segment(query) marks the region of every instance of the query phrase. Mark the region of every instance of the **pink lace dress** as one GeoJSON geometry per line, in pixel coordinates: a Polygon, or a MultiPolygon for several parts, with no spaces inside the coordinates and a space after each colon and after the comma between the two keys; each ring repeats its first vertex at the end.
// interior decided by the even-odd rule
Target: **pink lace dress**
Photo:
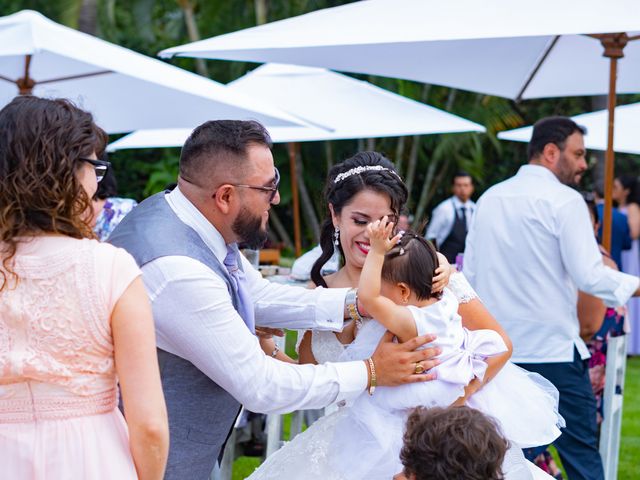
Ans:
{"type": "Polygon", "coordinates": [[[9,479],[137,479],[130,451],[126,424],[117,407],[117,381],[114,366],[114,353],[110,322],[111,312],[118,299],[140,272],[131,256],[123,250],[88,239],[81,240],[58,236],[43,236],[19,245],[14,268],[20,280],[0,293],[0,467],[0,477],[9,479]]]}

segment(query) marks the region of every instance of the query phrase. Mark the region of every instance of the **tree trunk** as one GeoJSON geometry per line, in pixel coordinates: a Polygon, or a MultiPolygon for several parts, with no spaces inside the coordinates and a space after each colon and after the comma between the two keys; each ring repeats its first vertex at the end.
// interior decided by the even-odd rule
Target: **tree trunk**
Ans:
{"type": "Polygon", "coordinates": [[[287,248],[294,249],[293,243],[287,231],[284,227],[275,210],[272,208],[269,213],[270,222],[277,234],[280,240],[284,243],[287,248]]]}
{"type": "Polygon", "coordinates": [[[396,169],[399,175],[402,176],[403,159],[404,155],[406,140],[406,136],[402,136],[398,138],[396,147],[395,158],[395,162],[396,169]]]}
{"type": "Polygon", "coordinates": [[[267,23],[268,5],[266,0],[254,0],[254,4],[256,17],[256,24],[261,25],[267,23]]]}
{"type": "Polygon", "coordinates": [[[366,141],[366,150],[369,151],[375,151],[375,138],[368,138],[366,141]]]}
{"type": "Polygon", "coordinates": [[[97,11],[98,9],[97,0],[82,0],[78,18],[78,30],[85,33],[90,34],[95,36],[97,32],[97,11]]]}
{"type": "MultiPolygon", "coordinates": [[[[410,209],[411,207],[411,197],[417,164],[418,160],[418,156],[421,144],[421,137],[415,134],[412,138],[412,144],[409,157],[405,179],[405,182],[407,186],[408,194],[408,200],[407,204],[410,209]]],[[[422,89],[420,101],[425,103],[427,100],[431,85],[429,84],[424,84],[422,89]]]]}
{"type": "MultiPolygon", "coordinates": [[[[439,184],[443,181],[445,176],[448,171],[451,161],[451,157],[448,156],[445,160],[443,166],[439,171],[433,183],[434,186],[439,184]]],[[[426,199],[426,205],[430,202],[436,192],[436,188],[431,188],[428,193],[426,199]]]]}
{"type": "Polygon", "coordinates": [[[414,220],[412,228],[415,228],[422,223],[426,208],[428,192],[431,188],[437,165],[439,164],[439,160],[431,160],[427,169],[425,178],[420,195],[419,200],[414,213],[414,220]]]}
{"type": "Polygon", "coordinates": [[[453,88],[452,87],[449,91],[446,104],[444,109],[448,112],[451,112],[456,96],[457,92],[457,90],[453,88]]]}
{"type": "Polygon", "coordinates": [[[440,163],[439,161],[432,161],[428,167],[426,177],[422,189],[417,207],[416,206],[414,221],[411,228],[417,228],[425,219],[426,206],[427,206],[435,193],[436,187],[444,178],[448,169],[451,159],[450,155],[445,158],[444,164],[438,170],[438,174],[435,176],[436,168],[440,163]]]}
{"type": "MultiPolygon", "coordinates": [[[[193,42],[197,41],[201,39],[196,21],[195,22],[194,10],[194,6],[191,0],[178,0],[179,5],[183,12],[184,18],[189,40],[193,42]]],[[[200,58],[195,58],[195,64],[197,73],[208,78],[208,71],[204,59],[200,58]]]]}
{"type": "Polygon", "coordinates": [[[317,215],[315,211],[311,197],[304,182],[303,167],[300,151],[299,149],[296,156],[296,164],[297,168],[299,193],[301,206],[304,213],[304,217],[307,224],[311,230],[314,244],[319,243],[320,233],[320,227],[317,215]]]}
{"type": "Polygon", "coordinates": [[[365,149],[365,143],[364,139],[360,138],[357,141],[357,151],[360,152],[364,151],[365,149]]]}
{"type": "Polygon", "coordinates": [[[408,200],[407,204],[410,209],[411,207],[411,196],[417,163],[419,150],[420,146],[420,136],[415,134],[412,138],[412,143],[407,166],[407,170],[405,178],[405,182],[407,187],[408,193],[408,200]]]}
{"type": "Polygon", "coordinates": [[[333,166],[334,164],[334,158],[333,145],[331,141],[326,141],[324,142],[325,150],[326,164],[327,168],[327,174],[329,171],[333,166]]]}

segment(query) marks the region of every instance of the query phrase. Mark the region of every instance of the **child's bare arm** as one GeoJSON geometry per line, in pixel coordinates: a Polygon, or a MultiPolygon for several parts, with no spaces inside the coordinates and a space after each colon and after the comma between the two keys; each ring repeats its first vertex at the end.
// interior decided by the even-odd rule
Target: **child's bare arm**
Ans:
{"type": "Polygon", "coordinates": [[[278,360],[289,363],[298,363],[297,361],[288,356],[288,355],[278,348],[273,338],[269,338],[261,337],[259,339],[260,345],[264,352],[266,354],[278,360]]]}
{"type": "Polygon", "coordinates": [[[417,336],[417,329],[413,316],[408,308],[397,305],[391,300],[381,295],[381,274],[385,253],[393,247],[401,237],[400,233],[393,238],[389,238],[393,228],[393,223],[387,223],[386,215],[382,220],[375,221],[367,226],[370,242],[370,249],[364,264],[360,277],[358,289],[358,297],[368,314],[377,320],[398,337],[403,342],[417,336]]]}

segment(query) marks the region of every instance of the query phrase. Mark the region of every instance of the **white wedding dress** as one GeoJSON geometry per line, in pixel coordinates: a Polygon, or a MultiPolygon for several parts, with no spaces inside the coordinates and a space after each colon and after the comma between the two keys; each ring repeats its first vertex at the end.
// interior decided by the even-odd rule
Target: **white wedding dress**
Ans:
{"type": "MultiPolygon", "coordinates": [[[[428,332],[437,334],[442,352],[437,381],[394,387],[380,387],[374,396],[363,394],[352,404],[318,420],[309,428],[268,458],[248,479],[255,480],[281,479],[330,480],[388,479],[402,470],[399,456],[407,410],[418,405],[431,406],[446,406],[462,395],[464,386],[475,376],[482,378],[487,365],[482,359],[504,352],[506,348],[500,336],[492,331],[483,330],[470,332],[462,327],[457,312],[458,302],[466,303],[477,296],[462,274],[453,274],[441,301],[424,308],[411,307],[420,334],[428,332]]],[[[513,446],[506,454],[503,470],[508,480],[525,480],[550,477],[525,460],[520,448],[551,443],[560,433],[556,425],[563,422],[557,411],[557,390],[539,375],[531,374],[508,362],[495,378],[469,399],[468,405],[495,417],[513,446]]],[[[332,332],[312,332],[312,353],[320,363],[368,358],[372,354],[385,330],[378,322],[368,321],[358,333],[356,340],[347,346],[342,345],[332,332]]]]}

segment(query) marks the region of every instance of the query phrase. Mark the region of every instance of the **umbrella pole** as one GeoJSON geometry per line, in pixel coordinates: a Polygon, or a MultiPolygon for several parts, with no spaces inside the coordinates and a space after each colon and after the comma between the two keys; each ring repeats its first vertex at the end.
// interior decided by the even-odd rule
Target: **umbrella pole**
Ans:
{"type": "Polygon", "coordinates": [[[603,34],[600,39],[605,51],[603,55],[610,59],[609,89],[608,96],[608,129],[607,150],[605,156],[604,193],[605,197],[603,221],[603,235],[602,242],[605,249],[609,251],[611,246],[612,206],[612,191],[614,176],[614,121],[616,101],[617,60],[623,56],[623,50],[627,42],[627,37],[625,33],[619,34],[603,34]]]}
{"type": "Polygon", "coordinates": [[[294,233],[295,254],[297,258],[302,254],[301,245],[301,237],[300,214],[299,200],[297,178],[297,153],[299,146],[297,143],[291,142],[288,146],[290,165],[291,186],[293,207],[294,233]]]}
{"type": "Polygon", "coordinates": [[[35,82],[29,75],[30,66],[32,55],[25,55],[25,61],[24,76],[16,81],[16,84],[19,90],[19,95],[31,95],[35,82]]]}
{"type": "Polygon", "coordinates": [[[610,58],[610,71],[608,101],[608,124],[607,149],[605,155],[604,196],[605,196],[602,240],[604,248],[610,252],[611,244],[612,210],[612,189],[614,177],[614,152],[613,148],[614,128],[614,120],[616,101],[615,88],[616,90],[617,66],[617,58],[610,58]]]}

